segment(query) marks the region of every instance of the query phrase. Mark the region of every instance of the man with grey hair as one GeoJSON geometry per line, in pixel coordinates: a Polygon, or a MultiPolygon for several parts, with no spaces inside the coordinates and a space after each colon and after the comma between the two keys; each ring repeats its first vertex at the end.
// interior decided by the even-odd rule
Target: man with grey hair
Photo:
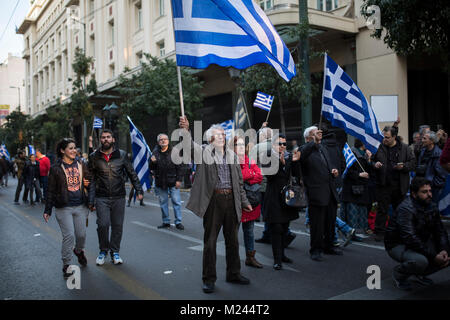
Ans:
{"type": "MultiPolygon", "coordinates": [[[[225,240],[226,254],[226,281],[239,284],[250,284],[249,280],[240,274],[240,265],[238,235],[239,224],[241,220],[242,210],[251,211],[252,207],[247,199],[243,184],[243,179],[240,164],[235,153],[227,147],[224,129],[217,124],[207,130],[206,135],[209,145],[202,147],[191,140],[191,156],[196,159],[194,153],[203,155],[201,163],[197,164],[196,176],[194,181],[186,208],[190,210],[203,219],[204,234],[203,267],[202,277],[203,283],[203,292],[208,293],[214,292],[215,283],[217,278],[216,273],[216,245],[219,232],[222,227],[225,240]]],[[[189,120],[185,117],[180,117],[179,125],[181,129],[189,130],[189,120]]],[[[175,154],[178,150],[174,148],[175,154]]]]}
{"type": "Polygon", "coordinates": [[[150,163],[150,168],[155,178],[155,192],[159,199],[162,216],[162,225],[158,226],[159,229],[164,228],[170,228],[169,203],[169,194],[171,199],[175,217],[174,221],[177,229],[184,230],[184,226],[182,225],[181,202],[180,190],[182,178],[182,170],[181,165],[176,164],[172,161],[171,154],[172,150],[169,143],[169,138],[167,134],[162,133],[157,136],[157,142],[158,144],[153,151],[150,163]]]}
{"type": "Polygon", "coordinates": [[[428,131],[423,134],[422,141],[422,147],[419,154],[417,163],[416,172],[416,176],[425,178],[430,181],[431,181],[432,197],[433,202],[437,203],[440,194],[445,184],[447,174],[440,164],[439,159],[441,155],[442,151],[436,144],[438,140],[435,132],[431,131],[428,131]]]}

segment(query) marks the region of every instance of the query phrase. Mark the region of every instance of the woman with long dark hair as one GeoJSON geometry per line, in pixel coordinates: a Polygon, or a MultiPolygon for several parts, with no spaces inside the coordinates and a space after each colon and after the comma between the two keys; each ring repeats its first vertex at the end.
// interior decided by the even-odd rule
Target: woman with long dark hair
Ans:
{"type": "Polygon", "coordinates": [[[90,186],[90,177],[87,165],[79,159],[76,158],[77,153],[75,141],[69,138],[65,138],[58,143],[56,148],[57,160],[50,170],[48,184],[48,189],[45,210],[43,216],[45,221],[48,222],[54,206],[56,218],[60,226],[62,234],[62,248],[63,274],[65,278],[71,275],[67,270],[73,257],[72,252],[77,256],[79,264],[86,267],[87,261],[84,252],[84,248],[86,236],[86,220],[88,216],[87,202],[88,198],[88,189],[90,186]]]}

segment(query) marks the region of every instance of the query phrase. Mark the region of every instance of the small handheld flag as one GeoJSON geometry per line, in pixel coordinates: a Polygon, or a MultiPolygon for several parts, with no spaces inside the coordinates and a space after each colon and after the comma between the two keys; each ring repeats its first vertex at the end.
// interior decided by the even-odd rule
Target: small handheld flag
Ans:
{"type": "Polygon", "coordinates": [[[225,134],[226,134],[226,138],[227,140],[230,139],[232,134],[234,125],[234,121],[232,120],[228,120],[224,122],[223,122],[220,124],[224,130],[225,134]]]}
{"type": "Polygon", "coordinates": [[[31,155],[35,155],[36,153],[36,152],[33,146],[32,145],[28,145],[28,149],[29,153],[27,154],[31,155]]]}
{"type": "Polygon", "coordinates": [[[258,92],[255,100],[253,104],[254,107],[257,107],[266,111],[270,112],[274,97],[274,96],[269,95],[261,92],[258,92]]]}
{"type": "Polygon", "coordinates": [[[342,175],[344,178],[349,168],[356,162],[356,158],[348,144],[346,143],[343,149],[343,153],[345,158],[346,163],[346,167],[342,175]]]}
{"type": "Polygon", "coordinates": [[[10,155],[5,145],[6,144],[2,144],[0,147],[0,156],[4,156],[6,160],[10,161],[10,155]]]}
{"type": "Polygon", "coordinates": [[[102,119],[95,116],[94,117],[93,128],[96,129],[101,129],[103,127],[103,123],[102,119]]]}

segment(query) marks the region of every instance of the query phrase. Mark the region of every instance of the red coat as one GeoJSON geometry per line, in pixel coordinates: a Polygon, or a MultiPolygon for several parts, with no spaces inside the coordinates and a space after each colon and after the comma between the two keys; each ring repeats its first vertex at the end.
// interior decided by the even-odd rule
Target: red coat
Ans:
{"type": "Polygon", "coordinates": [[[47,176],[49,175],[50,167],[51,167],[49,158],[45,156],[44,156],[41,158],[36,160],[39,162],[40,176],[47,176]]]}
{"type": "MultiPolygon", "coordinates": [[[[263,181],[263,177],[260,169],[253,160],[249,168],[249,158],[245,155],[245,163],[241,164],[241,169],[243,177],[244,182],[251,185],[255,184],[259,184],[263,181]]],[[[251,212],[247,212],[242,209],[242,217],[241,221],[244,222],[255,220],[260,216],[261,210],[261,205],[256,206],[251,212]]]]}

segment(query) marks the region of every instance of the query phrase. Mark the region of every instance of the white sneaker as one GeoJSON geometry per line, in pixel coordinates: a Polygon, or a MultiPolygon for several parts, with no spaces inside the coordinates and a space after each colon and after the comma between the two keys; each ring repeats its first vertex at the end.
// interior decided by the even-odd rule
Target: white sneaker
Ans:
{"type": "Polygon", "coordinates": [[[124,263],[123,262],[123,261],[120,256],[119,253],[113,253],[111,257],[112,257],[112,261],[115,265],[120,264],[124,263]]]}
{"type": "Polygon", "coordinates": [[[106,253],[104,252],[100,252],[100,253],[96,260],[96,264],[99,265],[99,266],[104,264],[105,263],[106,253]]]}

